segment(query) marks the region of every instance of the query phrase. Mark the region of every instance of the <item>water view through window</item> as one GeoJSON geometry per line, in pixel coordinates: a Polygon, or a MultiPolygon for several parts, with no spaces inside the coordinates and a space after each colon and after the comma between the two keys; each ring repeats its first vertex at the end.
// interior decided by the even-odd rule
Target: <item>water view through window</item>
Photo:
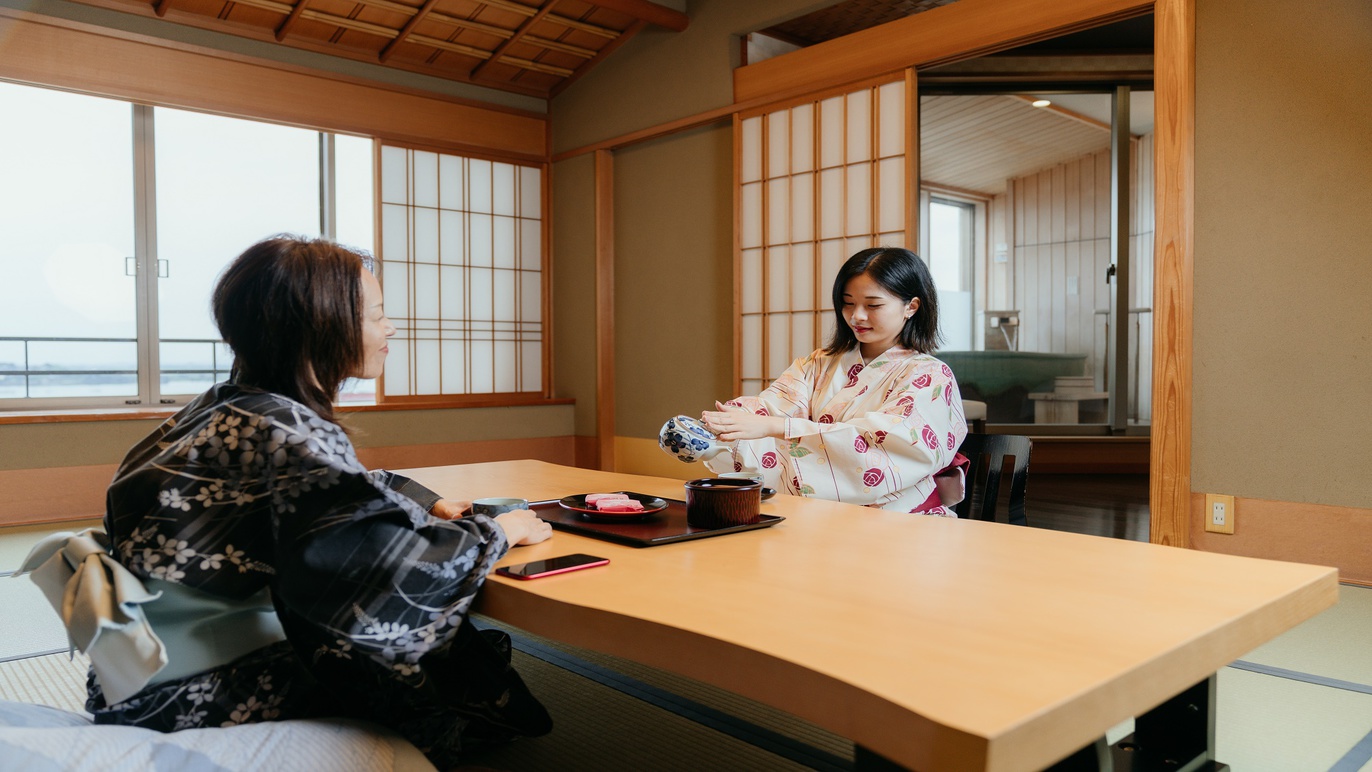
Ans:
{"type": "MultiPolygon", "coordinates": [[[[233,357],[219,339],[210,311],[210,293],[221,269],[251,243],[279,232],[315,236],[330,232],[342,242],[373,252],[373,141],[260,122],[160,108],[0,82],[0,162],[7,184],[0,187],[0,256],[9,276],[0,286],[0,407],[48,408],[178,404],[227,376],[233,357]],[[154,226],[141,237],[136,233],[140,220],[154,226]]],[[[374,402],[375,381],[348,381],[341,402],[374,402]]]]}

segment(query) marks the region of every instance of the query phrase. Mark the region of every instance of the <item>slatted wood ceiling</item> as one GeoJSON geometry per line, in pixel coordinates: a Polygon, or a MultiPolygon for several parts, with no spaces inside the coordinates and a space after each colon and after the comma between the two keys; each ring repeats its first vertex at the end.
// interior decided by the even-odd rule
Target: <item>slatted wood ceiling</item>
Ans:
{"type": "Polygon", "coordinates": [[[921,99],[921,177],[927,183],[941,184],[993,196],[1005,192],[1006,180],[1032,173],[1069,159],[1079,157],[1109,146],[1109,131],[1105,128],[1052,111],[1034,107],[1025,98],[1003,95],[925,97],[921,99]]]}
{"type": "Polygon", "coordinates": [[[158,17],[184,24],[504,90],[545,98],[555,95],[649,24],[680,32],[689,23],[686,14],[646,0],[78,0],[92,5],[158,17]]]}

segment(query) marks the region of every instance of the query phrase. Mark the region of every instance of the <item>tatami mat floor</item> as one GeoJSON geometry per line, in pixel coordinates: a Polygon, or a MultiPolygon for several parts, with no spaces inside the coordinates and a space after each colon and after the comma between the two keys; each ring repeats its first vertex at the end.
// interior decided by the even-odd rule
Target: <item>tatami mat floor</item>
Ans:
{"type": "Polygon", "coordinates": [[[101,520],[93,519],[53,525],[39,525],[15,526],[0,528],[0,573],[7,573],[16,570],[34,545],[46,536],[59,531],[69,531],[76,532],[88,528],[101,526],[101,520]]]}
{"type": "MultiPolygon", "coordinates": [[[[852,744],[794,717],[698,682],[623,660],[552,643],[515,632],[535,655],[518,651],[518,667],[553,714],[558,728],[548,737],[522,741],[486,754],[479,763],[507,770],[653,769],[658,770],[738,769],[787,770],[827,766],[827,761],[849,762],[852,744]],[[779,755],[767,738],[779,738],[784,747],[779,755]],[[675,695],[680,699],[654,700],[652,693],[675,695]],[[815,761],[806,764],[805,749],[813,751],[815,761]],[[600,682],[583,676],[600,672],[600,682]]],[[[1372,639],[1372,589],[1344,585],[1339,604],[1220,670],[1216,756],[1236,772],[1372,772],[1372,656],[1366,642],[1372,639]]],[[[0,661],[0,698],[48,704],[80,711],[84,688],[84,660],[62,654],[25,658],[0,661]]],[[[28,635],[39,648],[26,654],[50,651],[53,618],[37,618],[19,578],[0,587],[7,595],[0,606],[0,649],[26,648],[28,635]]],[[[50,527],[0,528],[0,574],[14,571],[32,544],[54,529],[50,527]]],[[[59,530],[76,530],[88,524],[71,524],[59,530]]]]}

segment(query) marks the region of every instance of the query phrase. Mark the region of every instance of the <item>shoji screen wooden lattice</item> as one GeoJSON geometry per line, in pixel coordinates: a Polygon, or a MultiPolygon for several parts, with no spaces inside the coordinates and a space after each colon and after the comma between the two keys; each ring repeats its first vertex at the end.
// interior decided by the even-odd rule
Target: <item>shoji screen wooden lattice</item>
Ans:
{"type": "Polygon", "coordinates": [[[831,297],[832,281],[843,262],[856,251],[873,246],[905,246],[909,241],[908,209],[911,173],[907,159],[910,125],[907,109],[909,84],[904,78],[757,114],[741,113],[735,123],[738,198],[737,253],[739,300],[738,386],[742,394],[756,394],[796,359],[822,345],[832,333],[834,322],[831,297]]]}
{"type": "Polygon", "coordinates": [[[383,381],[386,401],[445,400],[457,395],[543,392],[544,388],[543,279],[543,172],[540,168],[385,145],[380,153],[382,281],[386,311],[397,327],[383,381]]]}

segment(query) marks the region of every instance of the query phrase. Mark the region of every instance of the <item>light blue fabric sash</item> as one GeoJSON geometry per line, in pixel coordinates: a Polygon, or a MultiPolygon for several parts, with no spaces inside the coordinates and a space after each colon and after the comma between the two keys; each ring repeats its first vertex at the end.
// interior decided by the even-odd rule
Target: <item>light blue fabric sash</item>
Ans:
{"type": "Polygon", "coordinates": [[[166,665],[149,681],[149,685],[175,680],[220,666],[262,647],[285,640],[285,634],[271,602],[269,589],[264,588],[252,597],[239,601],[211,595],[195,589],[157,579],[146,579],[145,586],[161,597],[143,606],[147,621],[165,646],[168,657],[166,665]]]}
{"type": "Polygon", "coordinates": [[[242,655],[285,638],[266,589],[243,601],[234,601],[161,580],[141,580],[110,555],[108,535],[94,527],[77,533],[61,532],[46,537],[33,548],[16,574],[29,573],[66,625],[71,645],[87,654],[109,705],[124,701],[149,685],[174,680],[222,665],[242,655]]]}

